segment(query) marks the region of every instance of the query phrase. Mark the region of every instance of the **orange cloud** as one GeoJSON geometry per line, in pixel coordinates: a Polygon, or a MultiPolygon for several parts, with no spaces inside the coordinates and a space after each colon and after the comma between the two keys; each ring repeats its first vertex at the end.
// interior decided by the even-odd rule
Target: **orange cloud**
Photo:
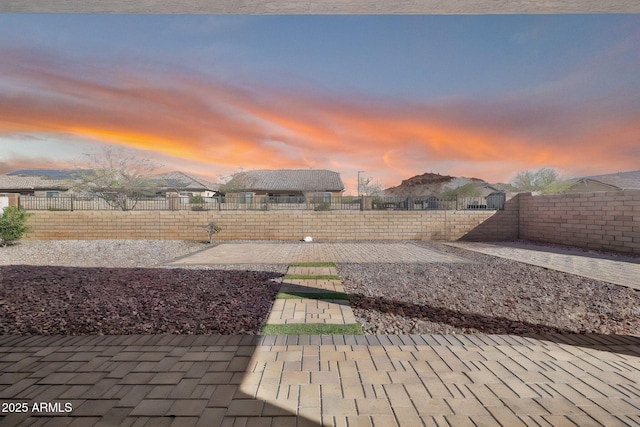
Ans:
{"type": "Polygon", "coordinates": [[[2,56],[12,59],[0,65],[4,90],[0,92],[0,136],[24,133],[52,133],[153,151],[178,159],[210,164],[217,169],[252,168],[342,167],[344,174],[355,175],[354,171],[363,168],[387,179],[390,186],[409,176],[435,169],[442,173],[449,172],[433,166],[464,164],[469,171],[464,175],[483,177],[499,174],[504,179],[514,172],[514,168],[551,166],[570,170],[577,164],[582,166],[597,161],[603,172],[637,167],[633,160],[638,157],[640,112],[638,105],[616,106],[624,109],[625,114],[610,114],[580,105],[564,108],[550,107],[553,103],[544,98],[536,98],[434,105],[367,97],[344,99],[339,95],[293,92],[264,85],[240,86],[212,80],[192,73],[160,72],[144,75],[106,64],[87,70],[83,64],[68,63],[45,56],[36,59],[28,54],[14,51],[2,56]]]}

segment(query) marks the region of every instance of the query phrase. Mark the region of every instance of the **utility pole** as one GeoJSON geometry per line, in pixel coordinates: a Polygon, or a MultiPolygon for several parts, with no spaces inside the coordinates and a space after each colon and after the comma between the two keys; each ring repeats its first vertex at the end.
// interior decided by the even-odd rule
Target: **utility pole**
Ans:
{"type": "Polygon", "coordinates": [[[357,171],[358,177],[358,184],[357,182],[358,188],[358,197],[362,196],[361,195],[361,181],[360,174],[366,172],[364,171],[359,171],[361,170],[357,171]]]}

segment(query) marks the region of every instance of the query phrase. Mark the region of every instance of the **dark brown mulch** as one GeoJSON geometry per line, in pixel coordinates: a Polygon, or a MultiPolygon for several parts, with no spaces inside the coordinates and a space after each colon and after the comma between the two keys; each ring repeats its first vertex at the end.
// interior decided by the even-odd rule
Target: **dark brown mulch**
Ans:
{"type": "Polygon", "coordinates": [[[270,280],[281,275],[269,272],[127,268],[88,268],[29,266],[0,266],[0,334],[74,335],[131,334],[258,334],[271,308],[280,284],[270,280]]]}

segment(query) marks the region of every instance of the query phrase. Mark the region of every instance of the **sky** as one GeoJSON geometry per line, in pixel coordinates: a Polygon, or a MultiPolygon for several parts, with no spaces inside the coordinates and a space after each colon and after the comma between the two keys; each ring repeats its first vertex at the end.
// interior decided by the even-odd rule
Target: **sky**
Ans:
{"type": "Polygon", "coordinates": [[[123,146],[138,157],[151,159],[167,170],[180,170],[213,180],[243,169],[327,169],[340,172],[348,194],[355,193],[358,172],[385,187],[396,186],[404,179],[427,172],[479,178],[492,182],[508,182],[518,171],[552,167],[566,178],[640,169],[640,15],[557,15],[393,16],[97,15],[0,15],[0,174],[23,168],[63,168],[83,165],[85,153],[96,153],[110,145],[123,146]]]}

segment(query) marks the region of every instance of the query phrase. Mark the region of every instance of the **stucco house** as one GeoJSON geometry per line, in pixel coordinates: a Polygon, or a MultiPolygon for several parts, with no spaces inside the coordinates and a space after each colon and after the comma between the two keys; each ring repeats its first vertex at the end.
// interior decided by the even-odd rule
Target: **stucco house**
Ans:
{"type": "Polygon", "coordinates": [[[596,175],[574,179],[566,191],[566,193],[607,191],[628,190],[640,190],[640,170],[635,171],[619,172],[610,174],[596,175]]]}
{"type": "Polygon", "coordinates": [[[32,170],[18,170],[0,176],[0,193],[11,193],[26,196],[57,197],[69,193],[69,180],[71,177],[71,170],[58,170],[34,169],[32,170]]]}
{"type": "Polygon", "coordinates": [[[208,181],[195,176],[178,171],[174,171],[157,175],[152,177],[162,183],[160,189],[164,192],[177,192],[182,197],[200,196],[203,197],[212,197],[219,194],[218,190],[219,184],[212,183],[208,181]]]}
{"type": "MultiPolygon", "coordinates": [[[[61,170],[47,169],[24,169],[0,175],[0,193],[17,193],[25,196],[58,197],[71,194],[70,183],[78,173],[82,173],[82,170],[72,169],[61,170]]],[[[178,193],[184,197],[195,196],[210,197],[216,195],[218,185],[179,171],[160,174],[150,177],[158,182],[158,195],[163,196],[167,193],[178,193]]]]}
{"type": "Polygon", "coordinates": [[[253,170],[236,173],[229,182],[220,187],[220,191],[229,195],[234,194],[248,196],[265,196],[282,198],[291,197],[300,197],[312,195],[328,198],[342,195],[344,186],[339,173],[328,170],[304,169],[282,169],[278,170],[253,170]]]}

